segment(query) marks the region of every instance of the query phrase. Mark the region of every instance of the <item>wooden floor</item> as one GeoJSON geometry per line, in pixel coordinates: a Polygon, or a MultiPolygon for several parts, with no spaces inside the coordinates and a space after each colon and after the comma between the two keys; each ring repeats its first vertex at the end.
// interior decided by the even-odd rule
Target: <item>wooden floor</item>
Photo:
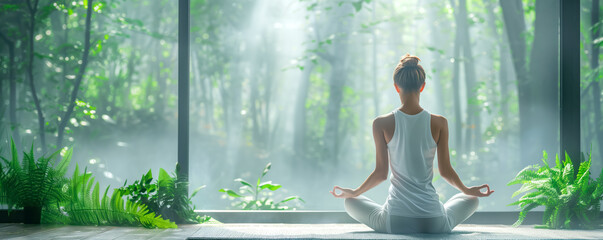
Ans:
{"type": "Polygon", "coordinates": [[[522,226],[518,228],[514,228],[507,225],[475,225],[463,224],[459,226],[450,234],[434,234],[394,235],[377,233],[362,224],[218,224],[182,225],[177,229],[147,229],[141,228],[105,226],[101,227],[87,226],[73,226],[39,225],[35,226],[20,224],[0,224],[0,239],[332,239],[420,239],[424,238],[433,239],[563,239],[603,239],[603,229],[597,230],[555,230],[535,229],[531,226],[522,226]]]}

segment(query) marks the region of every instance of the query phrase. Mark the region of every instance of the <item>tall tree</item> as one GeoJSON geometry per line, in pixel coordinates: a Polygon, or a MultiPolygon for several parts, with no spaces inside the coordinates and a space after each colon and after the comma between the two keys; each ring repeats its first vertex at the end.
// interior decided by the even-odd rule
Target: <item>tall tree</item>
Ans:
{"type": "Polygon", "coordinates": [[[452,89],[454,89],[453,93],[454,113],[454,132],[455,138],[453,145],[456,149],[457,154],[457,158],[466,152],[463,143],[463,127],[462,129],[463,122],[461,110],[460,91],[460,63],[461,59],[460,55],[461,45],[461,37],[460,28],[457,27],[455,33],[455,37],[453,49],[453,60],[454,58],[453,66],[452,89]]]}
{"type": "Polygon", "coordinates": [[[427,4],[428,20],[432,26],[430,29],[430,37],[429,39],[431,47],[432,69],[428,71],[427,76],[430,76],[431,83],[428,83],[430,87],[434,89],[436,101],[435,112],[439,114],[445,114],[445,105],[442,82],[444,69],[443,65],[444,51],[442,48],[445,48],[447,40],[441,36],[444,28],[443,24],[448,21],[443,21],[438,15],[437,11],[440,7],[436,0],[430,0],[427,4]]]}
{"type": "Polygon", "coordinates": [[[529,68],[527,64],[526,37],[526,29],[523,6],[521,0],[500,0],[500,4],[503,11],[504,22],[511,49],[512,58],[516,73],[520,121],[520,154],[522,162],[529,164],[534,163],[540,159],[542,149],[551,152],[555,152],[558,132],[558,70],[558,14],[559,6],[558,1],[548,1],[536,0],[536,14],[534,36],[529,68]],[[543,123],[543,119],[552,124],[548,125],[543,123]]]}
{"type": "Polygon", "coordinates": [[[8,108],[9,116],[9,123],[13,138],[20,150],[20,142],[21,144],[20,135],[18,129],[18,125],[16,108],[17,104],[17,96],[15,73],[15,44],[13,40],[12,40],[1,31],[0,32],[0,37],[6,44],[8,48],[9,54],[8,68],[9,90],[9,110],[8,108]]]}
{"type": "Polygon", "coordinates": [[[603,124],[601,117],[601,90],[598,77],[599,75],[599,51],[600,53],[599,45],[594,40],[599,38],[601,29],[599,17],[600,5],[599,0],[592,0],[591,17],[591,38],[590,64],[590,68],[593,70],[591,83],[593,108],[592,110],[594,114],[594,131],[596,135],[599,148],[599,152],[603,151],[603,130],[601,127],[603,124]]]}
{"type": "MultiPolygon", "coordinates": [[[[558,75],[559,55],[559,1],[536,0],[535,4],[534,39],[532,43],[531,54],[529,62],[530,82],[533,96],[533,110],[528,120],[532,128],[534,128],[538,131],[530,137],[535,138],[530,142],[535,143],[530,147],[536,151],[530,154],[531,161],[540,161],[542,150],[552,153],[557,151],[559,144],[558,136],[559,134],[559,99],[558,95],[559,87],[558,75]],[[546,123],[542,123],[542,119],[546,119],[546,123]]],[[[560,149],[562,153],[566,149],[560,149]]]]}
{"type": "MultiPolygon", "coordinates": [[[[372,50],[372,80],[373,100],[374,116],[378,116],[380,113],[379,108],[380,102],[379,104],[380,95],[378,92],[377,66],[377,41],[376,26],[371,27],[372,50]]],[[[378,1],[372,1],[372,21],[375,22],[377,21],[376,16],[377,7],[376,2],[378,1]]]]}
{"type": "Polygon", "coordinates": [[[90,47],[90,31],[91,27],[92,5],[93,0],[88,0],[87,3],[85,26],[84,46],[84,50],[82,56],[82,61],[74,83],[73,89],[71,91],[69,104],[66,111],[62,114],[61,120],[58,127],[58,135],[56,145],[59,150],[62,146],[62,142],[64,137],[64,131],[67,124],[74,110],[75,104],[79,90],[81,84],[88,64],[88,60],[90,47]]]}
{"type": "MultiPolygon", "coordinates": [[[[295,103],[294,108],[294,131],[293,135],[294,151],[295,155],[300,159],[305,159],[306,147],[306,123],[307,125],[306,116],[306,103],[308,96],[308,91],[310,84],[310,79],[312,72],[314,68],[314,64],[311,61],[307,60],[304,63],[301,77],[300,84],[297,88],[297,94],[295,103]]],[[[302,161],[296,161],[296,163],[300,163],[302,161]]]]}
{"type": "Polygon", "coordinates": [[[464,149],[467,151],[476,151],[481,145],[482,140],[481,135],[481,119],[480,108],[477,104],[476,74],[473,54],[469,28],[467,9],[466,0],[459,0],[458,11],[456,15],[457,28],[460,28],[461,43],[463,54],[463,62],[464,71],[467,102],[467,113],[465,141],[465,145],[464,149]]]}
{"type": "Polygon", "coordinates": [[[27,77],[29,81],[29,85],[31,93],[35,106],[37,113],[38,119],[39,133],[42,151],[45,153],[46,151],[45,120],[40,101],[37,94],[35,84],[33,72],[34,64],[34,37],[35,31],[36,15],[38,10],[38,6],[39,0],[27,0],[26,3],[29,15],[28,44],[28,56],[27,77]]]}
{"type": "MultiPolygon", "coordinates": [[[[324,146],[324,158],[329,161],[337,165],[340,145],[340,114],[343,98],[343,88],[347,79],[346,64],[346,58],[348,51],[348,36],[347,32],[351,25],[349,21],[353,21],[348,16],[352,13],[353,9],[349,4],[340,5],[335,7],[330,11],[334,11],[328,16],[328,23],[334,27],[326,34],[333,36],[338,35],[333,39],[323,39],[318,37],[319,41],[323,41],[330,42],[330,48],[323,51],[317,51],[318,56],[328,62],[331,68],[329,78],[329,94],[326,112],[326,121],[323,138],[324,146]]],[[[319,29],[317,25],[314,29],[319,29]]]]}
{"type": "MultiPolygon", "coordinates": [[[[167,68],[167,64],[165,60],[164,62],[163,51],[164,47],[161,43],[161,39],[154,39],[154,59],[153,64],[155,65],[154,72],[154,77],[157,84],[157,89],[155,93],[154,99],[155,99],[154,105],[155,111],[158,116],[163,116],[165,109],[165,103],[167,100],[167,96],[168,92],[166,88],[168,75],[167,77],[164,73],[167,68]]],[[[161,20],[164,12],[162,7],[153,7],[153,16],[151,26],[152,30],[155,34],[159,34],[162,21],[161,20]]],[[[159,1],[159,4],[164,4],[163,1],[159,1]]]]}
{"type": "MultiPolygon", "coordinates": [[[[498,57],[499,62],[498,75],[499,90],[500,94],[498,99],[499,105],[499,109],[501,116],[501,122],[504,124],[508,124],[509,120],[509,109],[508,105],[509,91],[508,87],[509,85],[509,65],[510,55],[507,41],[506,32],[503,26],[502,33],[499,33],[497,25],[498,18],[494,12],[495,5],[493,0],[485,0],[488,26],[492,32],[498,46],[498,57]]],[[[508,159],[508,147],[509,135],[506,125],[497,137],[497,143],[499,155],[499,159],[508,159]]]]}
{"type": "MultiPolygon", "coordinates": [[[[4,91],[4,81],[0,81],[0,122],[2,122],[5,114],[5,110],[4,91]]],[[[6,72],[1,70],[0,75],[1,73],[3,78],[5,73],[7,75],[8,75],[8,71],[6,72]]],[[[4,59],[2,58],[0,58],[0,66],[3,66],[4,59]]],[[[0,129],[0,131],[2,130],[4,129],[0,129]]]]}
{"type": "Polygon", "coordinates": [[[459,10],[459,6],[457,5],[455,0],[450,0],[451,5],[455,11],[454,16],[456,25],[455,32],[455,37],[453,51],[453,69],[452,88],[454,89],[453,94],[454,110],[455,122],[454,126],[455,132],[455,141],[454,145],[456,149],[457,156],[461,156],[467,152],[468,150],[464,140],[468,138],[468,132],[463,133],[463,120],[461,111],[460,88],[460,65],[463,60],[461,57],[461,51],[463,47],[463,35],[461,27],[463,21],[459,10]]]}

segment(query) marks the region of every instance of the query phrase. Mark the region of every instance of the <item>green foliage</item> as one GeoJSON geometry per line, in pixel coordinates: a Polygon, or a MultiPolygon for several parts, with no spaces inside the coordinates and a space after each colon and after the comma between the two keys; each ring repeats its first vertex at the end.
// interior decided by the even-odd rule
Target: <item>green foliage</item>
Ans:
{"type": "Polygon", "coordinates": [[[544,166],[535,165],[529,166],[520,171],[516,176],[508,185],[522,184],[521,188],[514,193],[512,197],[525,193],[520,199],[509,205],[518,205],[521,210],[519,217],[514,226],[520,225],[525,218],[528,212],[538,206],[544,206],[545,210],[543,218],[543,227],[555,229],[562,228],[591,228],[597,226],[599,218],[600,202],[603,198],[603,171],[596,180],[590,179],[591,154],[588,161],[584,161],[584,155],[582,155],[582,161],[579,167],[578,174],[574,176],[574,168],[569,156],[565,153],[565,161],[560,162],[558,154],[556,157],[556,163],[554,167],[550,167],[547,162],[547,153],[543,150],[543,160],[544,166]]]}
{"type": "Polygon", "coordinates": [[[76,165],[75,171],[70,181],[67,192],[69,198],[65,201],[60,203],[58,208],[43,213],[43,222],[52,223],[58,223],[78,225],[91,225],[142,226],[146,228],[177,228],[176,224],[152,213],[148,209],[144,204],[124,200],[121,191],[115,190],[110,197],[108,194],[109,185],[105,190],[101,198],[99,184],[95,180],[93,176],[85,170],[80,175],[78,166],[76,165]]]}
{"type": "Polygon", "coordinates": [[[194,211],[194,206],[191,207],[192,203],[191,198],[195,196],[199,190],[206,186],[202,186],[194,190],[190,197],[187,196],[188,184],[183,177],[179,176],[178,169],[172,178],[164,169],[160,168],[159,176],[156,182],[152,183],[153,180],[152,171],[150,170],[138,180],[130,185],[126,185],[127,181],[119,191],[125,196],[127,196],[129,201],[149,206],[149,210],[157,216],[162,216],[177,223],[202,223],[207,221],[211,218],[208,216],[200,217],[194,211]]]}
{"type": "Polygon", "coordinates": [[[14,142],[11,138],[11,160],[1,157],[0,168],[0,203],[6,203],[10,211],[13,207],[47,207],[54,203],[65,199],[66,195],[63,190],[63,188],[67,181],[64,176],[71,158],[72,150],[68,149],[65,153],[63,158],[55,165],[55,159],[60,151],[57,151],[47,157],[43,156],[36,160],[34,156],[33,143],[32,144],[29,153],[24,152],[22,161],[20,163],[17,150],[14,142]]]}
{"type": "Polygon", "coordinates": [[[268,163],[264,169],[261,175],[257,180],[257,182],[254,186],[244,179],[238,178],[234,180],[242,185],[240,188],[238,193],[233,190],[224,188],[218,191],[226,194],[231,197],[238,199],[234,206],[246,210],[285,210],[289,208],[286,203],[293,200],[304,202],[304,200],[298,196],[290,196],[278,202],[276,202],[272,199],[266,196],[266,191],[275,191],[283,187],[279,184],[273,184],[272,181],[261,182],[262,178],[267,174],[271,167],[271,163],[268,163]]]}

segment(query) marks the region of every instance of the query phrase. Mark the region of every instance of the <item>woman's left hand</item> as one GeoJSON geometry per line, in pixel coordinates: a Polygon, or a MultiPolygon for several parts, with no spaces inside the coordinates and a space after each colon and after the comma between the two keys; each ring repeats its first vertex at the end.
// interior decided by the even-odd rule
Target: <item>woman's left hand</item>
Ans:
{"type": "Polygon", "coordinates": [[[341,198],[349,198],[356,197],[357,195],[355,191],[355,190],[347,188],[342,188],[338,186],[335,186],[332,191],[330,191],[334,197],[341,198]],[[341,193],[337,193],[336,190],[339,190],[340,192],[341,193]]]}

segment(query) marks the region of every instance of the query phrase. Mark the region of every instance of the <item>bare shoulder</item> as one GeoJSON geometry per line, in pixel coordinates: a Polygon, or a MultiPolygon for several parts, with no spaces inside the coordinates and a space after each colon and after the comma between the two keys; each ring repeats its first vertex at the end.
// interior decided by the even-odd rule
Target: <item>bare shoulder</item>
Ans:
{"type": "Polygon", "coordinates": [[[395,124],[395,118],[393,114],[394,113],[389,112],[391,113],[384,114],[377,117],[373,120],[373,127],[376,128],[374,127],[381,129],[387,128],[387,127],[392,125],[395,124]]]}
{"type": "Polygon", "coordinates": [[[447,125],[447,119],[443,116],[435,114],[431,114],[431,120],[434,125],[440,128],[446,127],[447,125]]]}

